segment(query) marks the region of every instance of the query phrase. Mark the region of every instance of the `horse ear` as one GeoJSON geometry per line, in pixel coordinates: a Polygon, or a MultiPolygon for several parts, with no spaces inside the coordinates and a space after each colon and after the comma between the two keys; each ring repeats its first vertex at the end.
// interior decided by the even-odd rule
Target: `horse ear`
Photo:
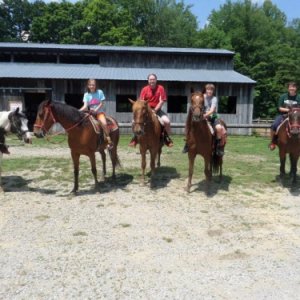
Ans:
{"type": "Polygon", "coordinates": [[[129,98],[128,99],[131,104],[134,104],[135,102],[135,101],[129,98]]]}
{"type": "Polygon", "coordinates": [[[16,114],[20,113],[19,112],[19,107],[17,107],[15,111],[16,114]]]}

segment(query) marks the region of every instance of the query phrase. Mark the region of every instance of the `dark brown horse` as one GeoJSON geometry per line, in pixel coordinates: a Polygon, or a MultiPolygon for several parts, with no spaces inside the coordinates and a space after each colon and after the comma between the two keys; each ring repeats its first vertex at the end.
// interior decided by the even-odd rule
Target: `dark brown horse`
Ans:
{"type": "Polygon", "coordinates": [[[296,183],[297,163],[299,158],[300,152],[300,108],[291,108],[287,118],[279,129],[278,134],[278,141],[280,164],[280,176],[282,179],[285,174],[285,170],[286,154],[289,153],[290,161],[290,175],[292,178],[292,184],[296,183]]]}
{"type": "Polygon", "coordinates": [[[157,158],[157,166],[160,167],[160,158],[163,144],[161,138],[161,132],[162,130],[161,125],[156,115],[152,110],[146,101],[142,100],[138,100],[134,101],[130,99],[129,100],[132,104],[133,118],[132,131],[137,137],[140,149],[141,157],[142,179],[142,184],[145,184],[146,155],[147,150],[149,150],[150,154],[151,180],[155,172],[155,163],[157,158]]]}
{"type": "MultiPolygon", "coordinates": [[[[102,160],[102,178],[104,178],[106,171],[106,156],[105,151],[107,144],[103,137],[103,131],[100,127],[100,133],[96,131],[98,129],[90,115],[84,112],[80,111],[73,107],[59,102],[49,101],[43,101],[40,105],[38,109],[36,121],[34,125],[34,134],[38,137],[43,137],[49,130],[53,124],[57,122],[60,123],[68,135],[68,142],[73,162],[74,170],[74,186],[71,192],[76,193],[78,190],[79,162],[81,154],[89,157],[91,165],[91,169],[95,182],[95,188],[97,189],[98,185],[95,152],[100,152],[102,160]]],[[[109,152],[111,158],[113,170],[113,178],[115,178],[115,167],[119,164],[119,160],[117,152],[117,148],[119,140],[119,129],[115,120],[112,121],[115,122],[116,129],[110,132],[111,139],[114,145],[114,146],[109,152]]]]}
{"type": "Polygon", "coordinates": [[[197,92],[192,94],[191,99],[191,104],[190,109],[187,116],[186,125],[186,133],[188,149],[189,165],[189,174],[187,186],[187,191],[190,192],[191,185],[194,168],[194,162],[197,154],[200,154],[204,159],[205,166],[204,167],[204,171],[206,179],[207,184],[211,181],[212,177],[212,173],[219,173],[220,179],[222,178],[222,164],[223,160],[222,156],[217,156],[214,150],[214,135],[212,131],[213,130],[206,119],[204,117],[205,110],[204,105],[204,96],[201,92],[197,92]]]}

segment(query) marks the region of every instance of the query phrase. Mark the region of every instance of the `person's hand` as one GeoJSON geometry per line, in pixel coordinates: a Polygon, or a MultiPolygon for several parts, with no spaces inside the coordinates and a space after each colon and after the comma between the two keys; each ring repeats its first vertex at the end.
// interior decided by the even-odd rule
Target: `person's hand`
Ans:
{"type": "Polygon", "coordinates": [[[91,115],[95,117],[97,116],[97,112],[95,110],[91,110],[89,111],[90,115],[91,115]]]}

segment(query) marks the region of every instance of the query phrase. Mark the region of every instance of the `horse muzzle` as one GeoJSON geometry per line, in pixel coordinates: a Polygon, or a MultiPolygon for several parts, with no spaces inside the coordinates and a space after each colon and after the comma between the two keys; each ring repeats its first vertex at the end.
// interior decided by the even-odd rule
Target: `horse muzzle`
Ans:
{"type": "Polygon", "coordinates": [[[299,139],[300,136],[300,127],[296,126],[298,127],[293,127],[293,125],[290,129],[290,131],[291,135],[295,137],[298,136],[299,139]]]}
{"type": "Polygon", "coordinates": [[[22,136],[22,138],[25,143],[32,144],[32,136],[30,132],[28,131],[26,132],[24,132],[22,136]]]}

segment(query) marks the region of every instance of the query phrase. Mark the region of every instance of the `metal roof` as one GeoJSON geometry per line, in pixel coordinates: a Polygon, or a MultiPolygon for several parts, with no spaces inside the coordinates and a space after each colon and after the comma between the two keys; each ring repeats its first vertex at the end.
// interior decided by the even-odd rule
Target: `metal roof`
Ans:
{"type": "Polygon", "coordinates": [[[101,52],[105,51],[114,52],[131,52],[166,53],[170,53],[181,54],[179,53],[188,54],[198,54],[221,55],[228,55],[233,56],[234,52],[223,49],[213,49],[191,48],[185,48],[163,47],[151,47],[129,46],[111,46],[89,45],[63,44],[51,44],[29,43],[6,43],[0,42],[0,49],[5,49],[9,50],[18,49],[48,50],[59,52],[60,51],[76,51],[101,52]]]}
{"type": "Polygon", "coordinates": [[[160,81],[196,82],[208,82],[231,83],[241,83],[254,84],[255,81],[233,70],[218,70],[196,69],[165,69],[157,68],[153,69],[145,68],[128,68],[102,67],[98,65],[50,64],[46,63],[42,64],[32,63],[0,63],[0,78],[55,79],[84,79],[93,78],[101,80],[127,80],[144,81],[149,73],[156,73],[160,81]]]}

